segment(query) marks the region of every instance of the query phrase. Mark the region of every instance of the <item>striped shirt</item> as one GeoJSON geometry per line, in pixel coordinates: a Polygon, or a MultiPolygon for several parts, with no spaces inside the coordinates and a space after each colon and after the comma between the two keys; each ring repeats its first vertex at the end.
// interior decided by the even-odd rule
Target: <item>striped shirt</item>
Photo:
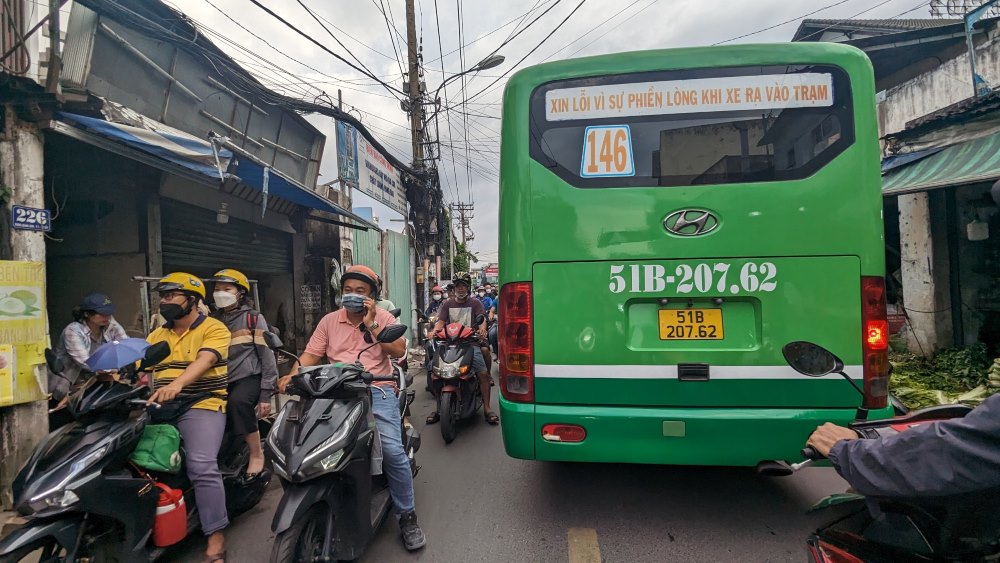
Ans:
{"type": "Polygon", "coordinates": [[[184,387],[179,397],[191,396],[209,391],[214,395],[197,403],[192,407],[216,411],[225,411],[227,391],[227,362],[231,338],[229,329],[218,320],[199,315],[189,329],[180,335],[166,326],[154,330],[146,339],[151,345],[165,340],[170,346],[170,355],[162,362],[154,367],[154,385],[157,389],[168,385],[181,375],[196,358],[201,351],[209,351],[216,356],[216,363],[198,379],[184,387]]]}

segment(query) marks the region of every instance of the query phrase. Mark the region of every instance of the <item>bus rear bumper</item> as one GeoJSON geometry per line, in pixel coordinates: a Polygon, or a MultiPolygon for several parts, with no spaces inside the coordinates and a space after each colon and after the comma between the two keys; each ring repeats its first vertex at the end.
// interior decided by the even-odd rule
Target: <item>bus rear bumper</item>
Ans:
{"type": "MultiPolygon", "coordinates": [[[[511,457],[530,460],[633,463],[681,465],[754,466],[762,460],[801,461],[800,451],[811,432],[825,421],[845,425],[854,420],[854,408],[799,409],[791,408],[672,408],[554,405],[513,403],[500,398],[503,439],[506,451],[511,457]],[[554,423],[580,425],[586,430],[586,438],[580,443],[551,442],[542,439],[541,426],[554,423]]],[[[870,412],[871,420],[892,416],[892,408],[870,412]]]]}

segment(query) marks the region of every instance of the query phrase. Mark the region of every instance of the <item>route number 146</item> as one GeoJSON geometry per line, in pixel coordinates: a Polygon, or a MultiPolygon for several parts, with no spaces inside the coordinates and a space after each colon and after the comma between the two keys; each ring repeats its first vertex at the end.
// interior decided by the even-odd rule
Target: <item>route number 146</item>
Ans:
{"type": "Polygon", "coordinates": [[[628,125],[618,125],[616,126],[595,126],[587,127],[585,131],[580,177],[631,176],[635,175],[633,160],[630,131],[628,125]]]}

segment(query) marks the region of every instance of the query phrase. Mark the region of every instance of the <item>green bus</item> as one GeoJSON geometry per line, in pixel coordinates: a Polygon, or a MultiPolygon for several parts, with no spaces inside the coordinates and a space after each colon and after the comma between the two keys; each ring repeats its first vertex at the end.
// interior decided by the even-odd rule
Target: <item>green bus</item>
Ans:
{"type": "Polygon", "coordinates": [[[863,398],[841,377],[807,378],[791,370],[780,352],[786,343],[803,339],[826,347],[844,360],[847,374],[861,384],[872,418],[891,416],[884,276],[883,220],[873,70],[865,54],[852,47],[824,42],[691,48],[615,54],[542,64],[516,72],[505,88],[501,139],[499,348],[502,430],[506,451],[511,457],[536,460],[751,466],[763,460],[799,460],[807,435],[824,421],[850,422],[863,398]]]}

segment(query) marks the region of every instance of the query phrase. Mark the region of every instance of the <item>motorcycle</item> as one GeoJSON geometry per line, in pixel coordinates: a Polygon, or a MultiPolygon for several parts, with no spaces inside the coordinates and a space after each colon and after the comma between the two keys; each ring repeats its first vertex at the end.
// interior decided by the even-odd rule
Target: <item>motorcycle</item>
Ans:
{"type": "MultiPolygon", "coordinates": [[[[339,363],[302,368],[292,379],[286,392],[300,397],[300,401],[289,401],[280,412],[265,446],[285,489],[272,522],[272,529],[275,534],[271,562],[352,560],[360,556],[390,512],[391,502],[387,479],[384,474],[373,475],[373,460],[380,457],[369,390],[370,383],[378,381],[394,381],[405,391],[405,378],[394,376],[374,376],[364,370],[359,357],[354,364],[339,363]]],[[[420,445],[420,435],[405,419],[401,428],[404,447],[409,457],[413,476],[419,470],[414,456],[420,445]]],[[[398,340],[407,331],[404,325],[392,325],[382,329],[373,345],[398,340]]],[[[402,417],[414,395],[401,391],[399,408],[402,417]]]]}
{"type": "MultiPolygon", "coordinates": [[[[49,434],[38,446],[14,480],[12,488],[16,511],[29,521],[0,540],[0,563],[13,563],[41,552],[40,561],[152,561],[163,554],[167,548],[154,546],[151,540],[159,495],[158,482],[183,492],[187,513],[186,531],[188,536],[200,526],[192,486],[183,469],[175,475],[140,470],[130,463],[129,458],[150,420],[146,401],[151,394],[149,385],[136,385],[140,372],[160,362],[170,354],[169,346],[162,342],[149,346],[139,366],[131,362],[118,369],[119,380],[96,379],[72,395],[68,408],[74,420],[49,434]]],[[[219,466],[223,476],[229,515],[234,516],[251,508],[260,501],[269,483],[271,473],[264,471],[253,481],[245,478],[250,455],[245,442],[227,429],[219,455],[219,466]]],[[[266,420],[261,423],[261,437],[266,436],[270,425],[266,420]]]]}
{"type": "MultiPolygon", "coordinates": [[[[834,494],[820,501],[812,510],[836,510],[837,518],[811,535],[806,542],[810,560],[815,563],[886,563],[904,561],[995,561],[1000,557],[1000,517],[996,510],[998,496],[994,493],[930,498],[887,499],[866,497],[852,493],[834,494]]],[[[874,439],[895,434],[932,422],[964,417],[972,409],[964,405],[943,405],[913,411],[885,420],[867,421],[867,408],[859,407],[850,428],[862,439],[874,439]]],[[[801,374],[814,377],[837,374],[845,378],[860,392],[860,388],[844,371],[843,362],[833,354],[819,346],[808,342],[793,342],[782,348],[786,361],[801,374]]],[[[812,447],[805,447],[801,453],[805,461],[792,464],[776,461],[760,462],[758,472],[765,475],[780,476],[790,475],[823,459],[812,447]]]]}
{"type": "Polygon", "coordinates": [[[428,317],[418,311],[418,321],[420,324],[420,339],[425,351],[424,364],[426,375],[426,380],[425,391],[432,392],[431,384],[435,353],[435,347],[433,335],[433,330],[438,318],[435,313],[428,317]]]}
{"type": "MultiPolygon", "coordinates": [[[[478,375],[472,371],[472,366],[475,350],[481,346],[478,336],[474,330],[459,323],[452,323],[445,326],[434,335],[436,357],[431,376],[431,391],[437,399],[437,409],[440,419],[441,436],[446,443],[451,443],[457,435],[457,425],[459,421],[473,417],[483,404],[478,375]]],[[[473,325],[478,326],[484,321],[481,315],[473,325]]]]}

